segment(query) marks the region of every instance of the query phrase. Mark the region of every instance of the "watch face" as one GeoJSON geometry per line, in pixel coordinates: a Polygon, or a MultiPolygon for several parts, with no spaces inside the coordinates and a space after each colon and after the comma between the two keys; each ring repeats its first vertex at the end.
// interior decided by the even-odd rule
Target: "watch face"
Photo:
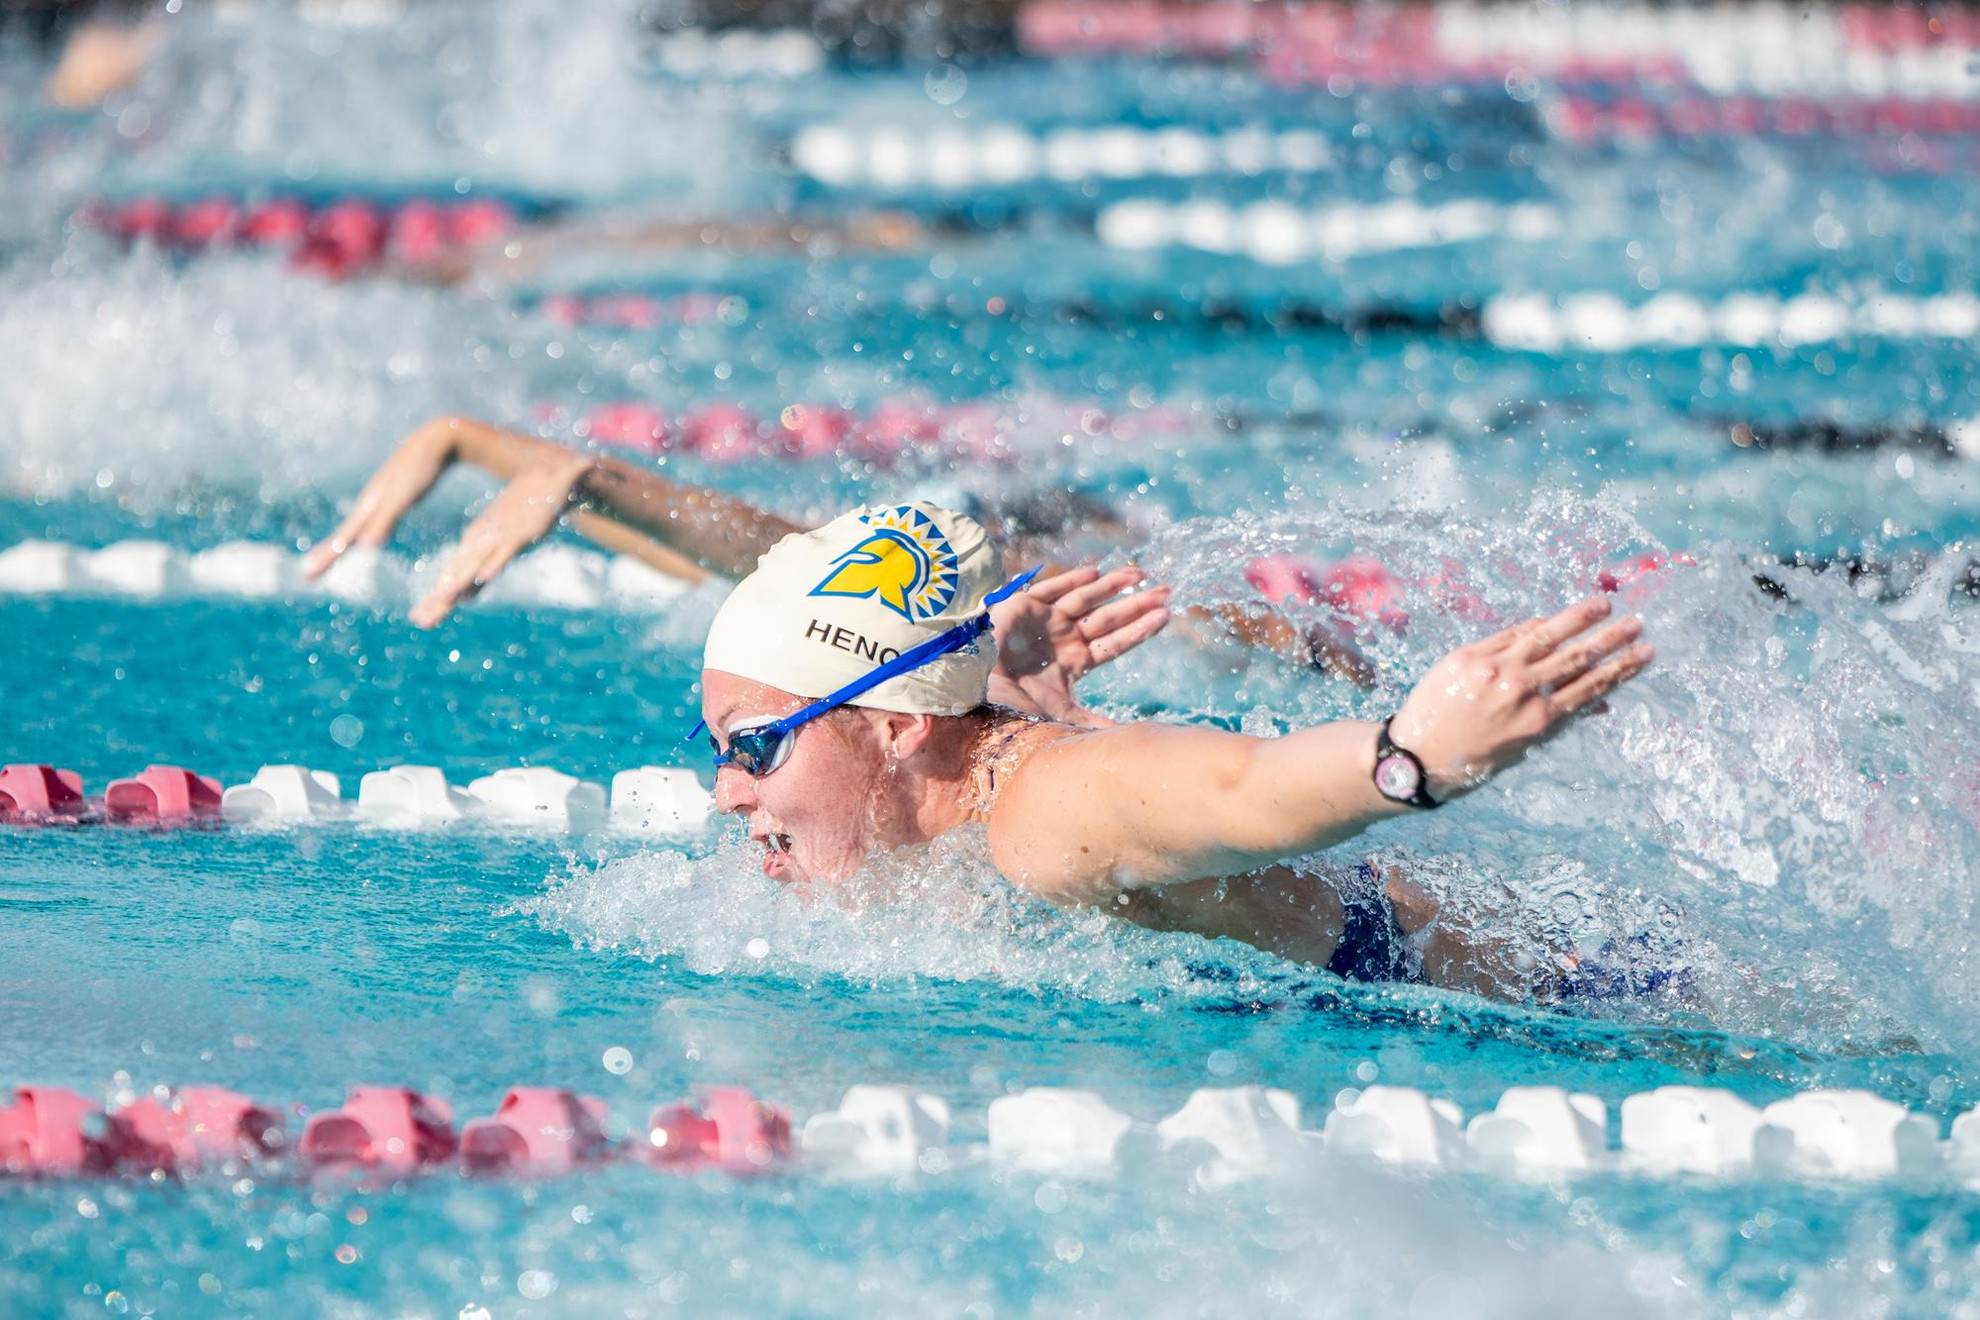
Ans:
{"type": "Polygon", "coordinates": [[[1397,801],[1406,802],[1416,794],[1420,786],[1420,775],[1416,766],[1409,758],[1401,756],[1391,756],[1382,759],[1377,765],[1374,778],[1377,788],[1384,796],[1397,801]]]}

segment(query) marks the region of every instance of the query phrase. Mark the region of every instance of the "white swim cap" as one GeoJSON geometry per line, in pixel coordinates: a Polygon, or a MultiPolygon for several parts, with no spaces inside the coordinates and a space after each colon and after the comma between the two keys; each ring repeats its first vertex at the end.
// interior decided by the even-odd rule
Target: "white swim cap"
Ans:
{"type": "MultiPolygon", "coordinates": [[[[984,598],[1001,583],[1001,559],[981,526],[967,516],[926,503],[859,508],[814,531],[789,535],[769,550],[720,607],[707,637],[703,665],[808,698],[822,698],[906,652],[983,613],[984,598]]],[[[984,703],[996,652],[994,638],[984,637],[877,685],[848,703],[890,712],[960,715],[984,703]]]]}

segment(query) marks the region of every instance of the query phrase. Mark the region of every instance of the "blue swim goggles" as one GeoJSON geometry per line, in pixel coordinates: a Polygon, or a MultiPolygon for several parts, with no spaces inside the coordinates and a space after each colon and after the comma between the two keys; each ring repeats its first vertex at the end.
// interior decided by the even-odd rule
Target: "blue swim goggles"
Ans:
{"type": "MultiPolygon", "coordinates": [[[[856,680],[786,716],[748,722],[729,731],[729,745],[725,751],[710,730],[708,736],[716,770],[731,764],[754,778],[769,775],[787,761],[794,742],[792,735],[801,727],[892,678],[921,667],[939,657],[966,648],[992,628],[989,610],[1029,584],[1042,569],[1041,565],[1024,572],[984,597],[982,613],[880,664],[856,680]]],[[[689,732],[689,741],[708,730],[704,719],[689,732]]]]}

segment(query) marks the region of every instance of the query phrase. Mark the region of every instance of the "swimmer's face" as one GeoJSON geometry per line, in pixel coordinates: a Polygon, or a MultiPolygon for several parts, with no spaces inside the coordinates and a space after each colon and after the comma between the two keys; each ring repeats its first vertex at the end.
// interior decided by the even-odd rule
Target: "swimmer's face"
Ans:
{"type": "MultiPolygon", "coordinates": [[[[783,882],[838,882],[855,872],[875,845],[875,805],[883,795],[887,758],[877,740],[869,736],[863,711],[829,714],[796,729],[787,759],[771,774],[754,778],[732,764],[717,769],[714,799],[719,810],[742,817],[752,842],[761,849],[764,874],[783,882]]],[[[703,715],[717,740],[726,747],[730,728],[764,718],[788,715],[810,703],[807,699],[719,670],[702,671],[703,715]]]]}

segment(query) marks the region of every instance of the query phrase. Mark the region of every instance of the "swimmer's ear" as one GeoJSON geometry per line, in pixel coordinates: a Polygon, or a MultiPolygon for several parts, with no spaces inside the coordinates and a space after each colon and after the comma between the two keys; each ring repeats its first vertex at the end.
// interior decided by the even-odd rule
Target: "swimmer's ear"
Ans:
{"type": "Polygon", "coordinates": [[[884,746],[893,760],[902,761],[911,757],[928,743],[934,724],[934,717],[924,714],[912,714],[893,712],[881,712],[882,716],[879,726],[884,746]]]}

